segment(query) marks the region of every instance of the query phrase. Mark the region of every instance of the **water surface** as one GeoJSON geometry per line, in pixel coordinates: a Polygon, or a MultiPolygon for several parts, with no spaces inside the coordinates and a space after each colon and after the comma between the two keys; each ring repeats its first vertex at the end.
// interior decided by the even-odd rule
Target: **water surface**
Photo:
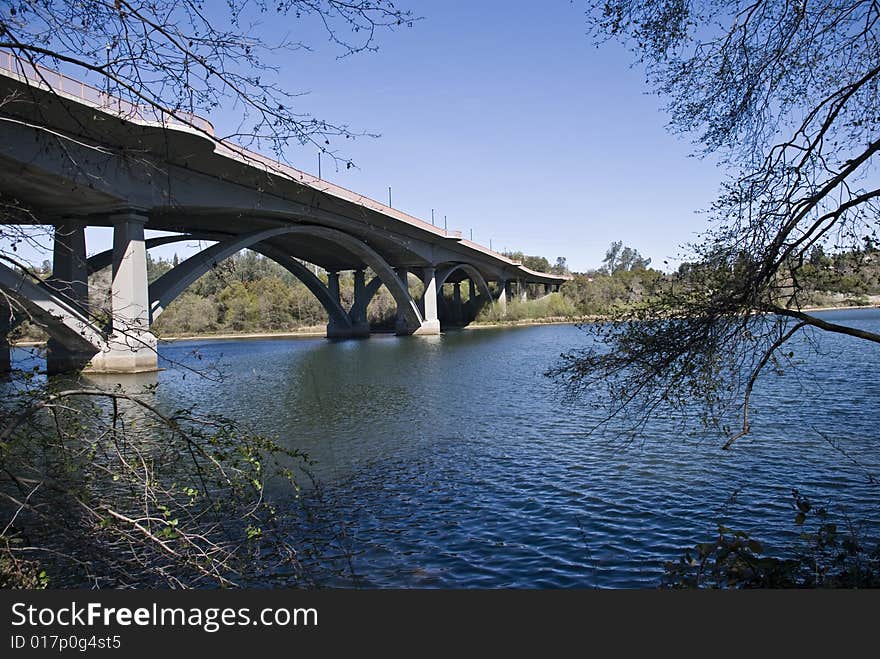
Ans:
{"type": "MultiPolygon", "coordinates": [[[[864,473],[880,474],[878,419],[880,351],[876,345],[842,336],[823,335],[822,354],[809,356],[800,375],[766,376],[758,385],[753,403],[753,434],[739,441],[733,451],[720,451],[723,439],[713,435],[686,435],[671,421],[655,418],[635,443],[625,443],[612,432],[589,434],[598,414],[586,401],[565,401],[555,383],[543,375],[564,351],[585,343],[585,334],[571,325],[453,332],[436,337],[377,336],[365,341],[334,342],[321,339],[180,342],[161,346],[162,357],[195,367],[214,362],[225,376],[221,382],[203,380],[177,367],[159,373],[159,397],[169,406],[194,399],[201,408],[229,415],[312,455],[322,490],[320,518],[342,534],[337,547],[350,554],[355,576],[327,578],[327,585],[382,587],[639,587],[657,585],[665,561],[678,558],[683,548],[709,537],[719,519],[768,541],[771,548],[790,544],[796,537],[790,493],[793,487],[856,518],[878,523],[877,490],[864,473]],[[848,456],[829,447],[828,440],[840,443],[848,456]]],[[[880,310],[829,313],[829,318],[880,331],[880,310]]]]}

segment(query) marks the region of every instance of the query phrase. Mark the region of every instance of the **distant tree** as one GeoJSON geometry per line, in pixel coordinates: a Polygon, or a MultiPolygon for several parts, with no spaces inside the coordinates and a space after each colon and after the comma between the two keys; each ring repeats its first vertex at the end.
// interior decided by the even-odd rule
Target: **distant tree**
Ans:
{"type": "Polygon", "coordinates": [[[602,270],[608,274],[612,274],[634,270],[644,270],[650,265],[651,259],[646,259],[642,257],[638,251],[630,247],[624,245],[622,241],[615,241],[609,247],[603,260],[602,270]]]}
{"type": "Polygon", "coordinates": [[[148,281],[151,283],[172,269],[172,264],[164,259],[154,259],[148,252],[146,256],[147,272],[148,281]]]}
{"type": "Polygon", "coordinates": [[[810,251],[808,260],[811,265],[815,267],[827,267],[832,262],[826,254],[822,245],[815,245],[810,251]]]}
{"type": "Polygon", "coordinates": [[[620,254],[623,249],[623,241],[614,241],[609,247],[603,260],[602,270],[608,274],[612,274],[619,269],[619,260],[620,254]]]}
{"type": "Polygon", "coordinates": [[[642,257],[638,251],[626,246],[620,254],[620,270],[626,271],[643,270],[647,268],[651,262],[650,258],[647,259],[642,257]]]}
{"type": "Polygon", "coordinates": [[[539,272],[549,272],[551,268],[548,259],[542,256],[530,256],[526,255],[523,260],[523,265],[532,270],[539,272]]]}
{"type": "Polygon", "coordinates": [[[520,251],[514,251],[512,252],[503,252],[503,255],[512,260],[519,263],[532,270],[540,272],[551,272],[551,267],[549,261],[546,257],[527,255],[520,251]]]}
{"type": "Polygon", "coordinates": [[[569,274],[569,269],[567,265],[567,258],[559,256],[561,257],[557,257],[555,264],[550,268],[550,272],[554,274],[561,275],[569,274]]]}

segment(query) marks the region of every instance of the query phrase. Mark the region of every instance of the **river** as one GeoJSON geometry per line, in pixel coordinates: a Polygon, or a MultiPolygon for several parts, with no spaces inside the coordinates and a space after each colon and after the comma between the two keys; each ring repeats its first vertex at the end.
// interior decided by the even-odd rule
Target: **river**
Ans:
{"type": "MultiPolygon", "coordinates": [[[[823,335],[821,355],[811,354],[800,375],[765,375],[753,398],[753,432],[730,451],[721,451],[722,438],[709,434],[683,434],[671,420],[654,419],[636,442],[624,442],[612,431],[588,433],[598,413],[584,400],[570,402],[544,373],[566,350],[586,343],[585,333],[571,325],[449,332],[438,337],[377,336],[365,341],[334,342],[321,339],[207,340],[174,342],[159,349],[166,360],[197,367],[215,363],[224,377],[220,382],[200,378],[176,366],[160,373],[158,394],[166,405],[195,400],[201,410],[220,412],[312,455],[321,492],[319,516],[338,532],[334,544],[354,573],[328,575],[324,585],[378,587],[651,587],[659,583],[664,561],[677,559],[684,548],[709,538],[720,520],[764,539],[772,550],[796,541],[791,489],[878,528],[877,488],[865,474],[879,475],[880,352],[876,345],[843,336],[823,335]],[[813,427],[818,428],[847,452],[836,451],[813,427]]],[[[880,310],[832,311],[825,316],[880,332],[880,310]]]]}

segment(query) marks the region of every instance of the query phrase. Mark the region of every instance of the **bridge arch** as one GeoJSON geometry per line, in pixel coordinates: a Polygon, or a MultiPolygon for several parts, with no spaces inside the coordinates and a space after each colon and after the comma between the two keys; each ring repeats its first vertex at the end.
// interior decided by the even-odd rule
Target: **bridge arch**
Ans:
{"type": "Polygon", "coordinates": [[[82,354],[88,358],[101,351],[106,345],[106,337],[85,312],[41,283],[33,281],[23,274],[14,271],[4,264],[0,264],[0,288],[20,305],[25,312],[43,328],[52,339],[62,345],[72,353],[82,354]]]}
{"type": "MultiPolygon", "coordinates": [[[[282,266],[297,278],[318,300],[327,312],[331,321],[345,328],[351,327],[349,316],[339,302],[332,297],[323,282],[298,260],[268,242],[253,244],[251,248],[282,266]]],[[[147,249],[162,245],[191,240],[202,240],[221,241],[232,238],[227,234],[203,234],[180,234],[150,238],[145,241],[147,249]]],[[[87,267],[90,274],[110,266],[112,262],[112,250],[106,250],[88,258],[87,267]]],[[[153,320],[159,316],[155,313],[153,320]]]]}
{"type": "Polygon", "coordinates": [[[439,291],[448,278],[457,270],[461,270],[466,273],[471,280],[475,283],[481,295],[485,296],[485,299],[491,301],[493,297],[491,290],[482,274],[474,266],[464,263],[457,263],[449,266],[438,271],[437,276],[437,289],[439,291]]]}
{"type": "Polygon", "coordinates": [[[331,322],[349,330],[352,325],[349,315],[341,305],[339,299],[334,299],[329,290],[318,277],[299,261],[282,250],[267,243],[258,243],[251,248],[271,259],[286,269],[304,284],[309,291],[317,298],[327,312],[331,322]]]}
{"type": "Polygon", "coordinates": [[[367,311],[369,305],[377,293],[384,282],[381,277],[375,276],[369,282],[365,284],[363,297],[355,299],[352,309],[350,313],[353,318],[365,318],[367,311]]]}
{"type": "MultiPolygon", "coordinates": [[[[251,248],[277,261],[299,278],[320,300],[332,318],[347,327],[351,326],[350,318],[321,282],[296,260],[268,242],[273,238],[297,234],[322,238],[340,245],[359,258],[377,274],[377,278],[388,288],[409,324],[418,329],[422,322],[421,313],[406,288],[390,265],[376,252],[360,240],[339,230],[313,225],[296,225],[256,231],[228,238],[187,259],[155,281],[150,287],[151,316],[154,321],[169,304],[189,286],[218,263],[242,249],[251,248]]],[[[173,242],[170,237],[162,237],[162,244],[173,242]]],[[[185,240],[194,238],[188,235],[174,238],[185,240]]]]}

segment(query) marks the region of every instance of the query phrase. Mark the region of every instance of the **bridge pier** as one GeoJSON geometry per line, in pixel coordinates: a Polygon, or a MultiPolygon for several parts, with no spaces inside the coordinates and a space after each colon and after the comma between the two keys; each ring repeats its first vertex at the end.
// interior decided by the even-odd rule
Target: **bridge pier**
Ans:
{"type": "MultiPolygon", "coordinates": [[[[355,297],[347,317],[348,322],[342,322],[345,318],[338,320],[331,315],[330,319],[327,325],[327,338],[345,339],[350,338],[367,338],[370,334],[370,329],[366,317],[366,289],[364,279],[364,269],[354,271],[354,289],[355,297]]],[[[338,272],[328,271],[328,284],[327,288],[330,296],[336,305],[340,305],[340,295],[339,276],[338,272]]]]}
{"type": "Polygon", "coordinates": [[[501,316],[504,317],[507,315],[507,302],[511,295],[511,290],[510,288],[511,284],[509,280],[504,280],[500,282],[500,291],[497,300],[497,302],[500,308],[501,316]]]}
{"type": "MultiPolygon", "coordinates": [[[[350,335],[350,328],[336,321],[331,317],[326,328],[326,334],[327,338],[348,338],[350,335]]],[[[335,303],[340,304],[340,298],[339,273],[336,271],[327,271],[327,288],[330,296],[335,303]]]]}
{"type": "Polygon", "coordinates": [[[129,373],[155,371],[158,367],[156,339],[149,329],[150,304],[146,264],[146,254],[144,234],[145,215],[132,210],[112,216],[114,230],[113,255],[113,267],[111,289],[111,332],[107,340],[107,347],[92,358],[88,370],[96,372],[129,373]]]}
{"type": "MultiPolygon", "coordinates": [[[[52,277],[47,282],[55,293],[86,313],[88,309],[88,274],[85,237],[85,223],[70,219],[63,219],[54,225],[53,265],[52,277]]],[[[50,336],[47,344],[46,367],[49,375],[83,369],[89,362],[95,353],[77,350],[50,336]]]]}
{"type": "Polygon", "coordinates": [[[51,375],[80,370],[93,370],[92,362],[101,357],[101,352],[96,355],[93,351],[85,352],[72,349],[67,345],[50,336],[47,342],[46,367],[47,374],[51,375]]]}
{"type": "Polygon", "coordinates": [[[436,269],[432,267],[425,267],[422,271],[422,279],[424,286],[424,291],[422,300],[423,318],[422,326],[416,333],[426,335],[432,335],[440,334],[440,325],[438,313],[438,293],[437,286],[436,269]]]}
{"type": "Polygon", "coordinates": [[[369,323],[367,319],[367,311],[368,301],[366,300],[367,294],[365,279],[365,272],[362,268],[354,271],[354,301],[350,313],[350,317],[352,325],[351,334],[354,338],[363,337],[369,337],[370,333],[369,323]]]}
{"type": "Polygon", "coordinates": [[[11,355],[10,353],[11,347],[8,340],[8,335],[11,330],[11,317],[10,319],[11,310],[5,300],[0,296],[0,373],[5,373],[11,370],[11,355]]]}
{"type": "Polygon", "coordinates": [[[340,296],[339,273],[336,271],[328,271],[327,274],[328,280],[328,284],[327,284],[330,295],[336,302],[340,302],[340,296]]]}
{"type": "Polygon", "coordinates": [[[88,274],[85,237],[85,225],[81,222],[66,219],[54,224],[53,270],[49,283],[58,295],[66,298],[86,311],[88,304],[88,274]]]}
{"type": "Polygon", "coordinates": [[[460,282],[453,282],[453,294],[452,303],[453,311],[452,315],[454,324],[461,325],[463,321],[462,308],[461,289],[460,282]]]}
{"type": "MultiPolygon", "coordinates": [[[[370,334],[370,328],[367,318],[367,307],[372,296],[365,283],[365,269],[356,269],[354,273],[354,299],[348,314],[349,324],[344,326],[331,317],[327,327],[327,338],[368,338],[370,334]]],[[[336,301],[339,302],[338,287],[338,279],[337,285],[336,301]]]]}
{"type": "MultiPolygon", "coordinates": [[[[399,302],[398,301],[395,328],[395,332],[399,335],[407,335],[412,333],[412,327],[404,315],[404,311],[399,302]]],[[[398,268],[394,268],[398,278],[401,282],[405,291],[409,292],[408,279],[408,268],[402,267],[398,268]]]]}
{"type": "MultiPolygon", "coordinates": [[[[425,268],[423,272],[423,280],[425,287],[423,302],[423,311],[419,311],[420,317],[415,328],[411,321],[407,319],[405,312],[398,301],[397,317],[395,330],[398,335],[433,335],[440,334],[440,327],[436,309],[436,275],[433,268],[425,268]],[[426,276],[426,271],[430,271],[430,277],[426,276]],[[429,298],[434,300],[433,305],[429,302],[429,298]]],[[[409,269],[404,267],[394,269],[406,292],[409,293],[408,279],[409,269]]]]}

